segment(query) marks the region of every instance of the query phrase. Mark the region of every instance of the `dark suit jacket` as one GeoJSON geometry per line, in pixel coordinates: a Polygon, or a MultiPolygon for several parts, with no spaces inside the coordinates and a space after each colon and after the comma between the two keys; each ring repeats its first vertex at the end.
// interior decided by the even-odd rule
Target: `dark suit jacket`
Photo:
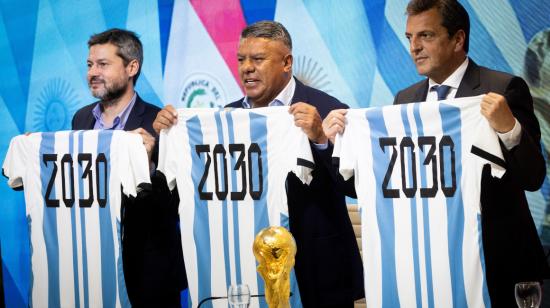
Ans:
{"type": "MultiPolygon", "coordinates": [[[[289,213],[290,230],[296,240],[297,248],[295,271],[302,301],[305,307],[316,307],[326,305],[337,305],[345,303],[350,303],[354,300],[364,297],[363,276],[363,271],[361,259],[352,226],[348,214],[343,191],[350,191],[349,183],[344,184],[336,169],[331,162],[332,148],[320,152],[312,146],[315,167],[312,174],[313,179],[309,186],[304,184],[291,172],[287,178],[287,193],[289,213]]],[[[305,102],[316,107],[322,119],[333,109],[349,108],[335,98],[323,92],[304,85],[296,79],[296,87],[292,103],[305,102]]],[[[225,106],[229,107],[242,108],[242,99],[225,106]]]]}
{"type": "MultiPolygon", "coordinates": [[[[540,131],[539,124],[534,114],[532,98],[526,83],[519,77],[478,66],[471,59],[458,89],[456,97],[474,96],[493,92],[504,95],[514,115],[522,126],[521,143],[509,151],[501,144],[506,163],[506,173],[501,179],[493,178],[487,167],[483,171],[481,188],[482,235],[488,287],[493,307],[515,307],[514,286],[515,282],[540,280],[550,277],[550,272],[527,202],[524,191],[534,191],[540,188],[544,180],[546,169],[540,146],[540,131]]],[[[428,81],[427,79],[399,92],[395,97],[394,104],[425,101],[428,93],[428,81]]]]}
{"type": "MultiPolygon", "coordinates": [[[[141,191],[136,198],[128,198],[123,195],[122,224],[122,250],[125,281],[130,301],[134,307],[165,307],[179,305],[179,292],[187,286],[185,275],[178,222],[177,206],[173,206],[169,199],[169,192],[161,196],[145,191],[141,191]]],[[[152,124],[160,108],[145,102],[138,95],[123,130],[129,131],[141,127],[157,138],[158,137],[153,129],[152,124]]],[[[93,129],[95,121],[91,110],[99,103],[95,102],[82,108],[75,113],[72,122],[72,130],[93,129]]],[[[158,150],[158,145],[153,153],[153,161],[157,164],[158,150]]],[[[154,188],[163,186],[155,183],[156,179],[152,178],[154,188]]]]}

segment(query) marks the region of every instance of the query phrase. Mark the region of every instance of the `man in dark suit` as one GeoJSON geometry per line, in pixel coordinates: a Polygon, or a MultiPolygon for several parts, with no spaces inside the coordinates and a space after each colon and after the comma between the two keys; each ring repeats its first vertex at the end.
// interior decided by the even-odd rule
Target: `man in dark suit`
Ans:
{"type": "MultiPolygon", "coordinates": [[[[129,298],[133,307],[179,307],[179,294],[186,284],[183,266],[180,237],[177,227],[178,220],[177,209],[170,205],[169,200],[163,200],[149,192],[141,192],[135,199],[124,197],[122,213],[122,248],[124,275],[129,298]]],[[[112,29],[92,36],[88,42],[89,50],[87,80],[92,93],[99,101],[86,106],[77,111],[72,120],[72,129],[121,129],[138,133],[142,136],[152,165],[156,164],[157,151],[155,133],[152,127],[153,121],[160,108],[143,101],[134,90],[134,86],[140,73],[143,56],[142,45],[135,33],[118,29],[112,29]]]]}
{"type": "MultiPolygon", "coordinates": [[[[413,0],[408,3],[406,34],[410,44],[410,53],[419,73],[427,78],[397,93],[393,104],[438,101],[437,87],[448,88],[448,92],[440,99],[473,96],[485,94],[481,104],[481,112],[498,135],[506,163],[506,174],[500,179],[491,177],[489,167],[483,170],[481,188],[482,237],[484,251],[486,275],[492,307],[515,307],[514,284],[521,281],[541,281],[550,274],[536,229],[530,213],[524,191],[534,191],[540,188],[545,176],[545,165],[540,146],[540,131],[538,122],[534,114],[532,99],[527,85],[521,78],[479,66],[467,57],[469,42],[469,15],[460,3],[454,0],[413,0]]],[[[324,123],[326,134],[330,136],[343,130],[345,110],[329,115],[332,120],[324,123]]]]}
{"type": "MultiPolygon", "coordinates": [[[[290,105],[289,112],[293,114],[297,126],[302,128],[309,138],[314,158],[315,168],[312,173],[313,179],[309,186],[302,183],[294,174],[290,173],[287,179],[287,189],[290,229],[296,241],[297,247],[295,270],[302,302],[305,307],[353,307],[354,300],[364,297],[362,264],[358,248],[346,207],[344,191],[353,191],[353,183],[344,183],[331,162],[331,148],[321,126],[322,120],[331,110],[348,107],[336,99],[321,91],[309,87],[292,77],[292,45],[290,35],[280,23],[269,21],[263,21],[250,25],[242,31],[238,51],[239,71],[242,84],[246,93],[245,97],[225,107],[250,108],[290,105]]],[[[174,107],[168,106],[159,113],[153,125],[157,132],[176,123],[174,107]]]]}

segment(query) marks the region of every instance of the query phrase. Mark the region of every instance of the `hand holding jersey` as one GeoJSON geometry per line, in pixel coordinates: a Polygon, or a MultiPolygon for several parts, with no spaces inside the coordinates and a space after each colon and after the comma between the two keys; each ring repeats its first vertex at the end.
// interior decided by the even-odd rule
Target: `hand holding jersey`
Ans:
{"type": "Polygon", "coordinates": [[[344,178],[354,177],[361,212],[364,266],[366,274],[365,279],[366,300],[369,307],[381,307],[382,303],[397,307],[401,303],[414,303],[418,306],[425,306],[427,302],[436,307],[481,307],[489,305],[484,274],[480,224],[480,190],[483,165],[490,164],[493,176],[500,177],[504,174],[504,160],[497,135],[479,111],[481,96],[430,103],[398,105],[375,108],[348,110],[346,118],[348,124],[343,135],[337,135],[333,155],[339,159],[340,171],[344,178]]]}

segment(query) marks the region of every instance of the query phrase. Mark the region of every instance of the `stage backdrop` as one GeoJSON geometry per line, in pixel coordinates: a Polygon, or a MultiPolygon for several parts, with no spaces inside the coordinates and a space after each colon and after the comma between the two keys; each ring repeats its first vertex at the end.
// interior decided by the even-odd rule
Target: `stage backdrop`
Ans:
{"type": "MultiPolygon", "coordinates": [[[[308,0],[233,0],[159,1],[65,0],[0,0],[0,157],[2,162],[12,136],[31,131],[51,131],[69,129],[72,116],[77,109],[95,100],[90,96],[86,81],[87,41],[90,35],[112,27],[126,28],[138,32],[144,45],[145,59],[136,89],[144,99],[160,106],[171,104],[181,107],[201,107],[221,106],[243,95],[238,81],[236,53],[239,33],[244,26],[259,20],[278,20],[287,27],[293,39],[294,74],[306,84],[326,91],[352,107],[365,107],[391,104],[396,91],[420,79],[408,54],[408,44],[404,35],[406,0],[338,0],[330,1],[308,0]]],[[[549,49],[550,6],[546,0],[462,0],[472,19],[470,57],[480,64],[522,76],[530,83],[535,100],[535,107],[543,132],[543,146],[546,157],[550,151],[550,61],[549,49]]],[[[30,276],[28,231],[22,192],[13,192],[4,182],[0,187],[0,239],[6,303],[9,308],[27,306],[30,276]]],[[[528,195],[532,213],[543,241],[550,245],[550,181],[548,176],[542,189],[528,195]]],[[[547,170],[550,175],[550,165],[547,161],[547,170]]]]}

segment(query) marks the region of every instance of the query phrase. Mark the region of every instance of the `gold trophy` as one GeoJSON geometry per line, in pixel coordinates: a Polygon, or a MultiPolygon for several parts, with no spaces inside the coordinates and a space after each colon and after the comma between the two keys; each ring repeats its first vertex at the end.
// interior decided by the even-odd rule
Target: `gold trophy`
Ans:
{"type": "Polygon", "coordinates": [[[289,231],[282,227],[272,226],[262,230],[256,235],[253,246],[253,252],[259,264],[257,270],[263,278],[265,283],[265,295],[269,308],[285,308],[290,307],[289,301],[290,291],[290,272],[295,263],[296,245],[293,237],[289,231]]]}

